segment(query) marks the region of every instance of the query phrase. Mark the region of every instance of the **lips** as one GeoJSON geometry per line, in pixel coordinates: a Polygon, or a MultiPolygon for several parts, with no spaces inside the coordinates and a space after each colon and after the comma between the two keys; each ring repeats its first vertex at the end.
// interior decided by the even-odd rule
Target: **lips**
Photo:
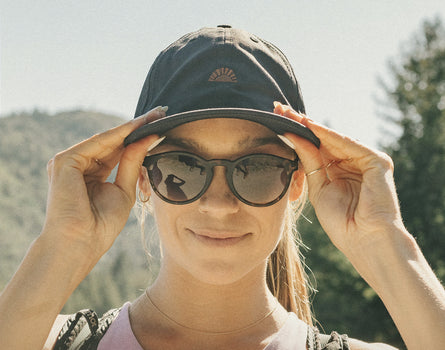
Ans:
{"type": "Polygon", "coordinates": [[[194,229],[196,230],[191,230],[193,233],[197,235],[215,239],[224,239],[235,238],[239,238],[247,234],[248,233],[241,233],[233,231],[227,230],[223,230],[201,229],[194,229]]]}
{"type": "Polygon", "coordinates": [[[213,245],[222,246],[228,246],[236,244],[244,240],[252,234],[250,233],[243,233],[225,230],[220,230],[198,229],[194,230],[188,229],[194,236],[195,238],[204,243],[213,245]]]}

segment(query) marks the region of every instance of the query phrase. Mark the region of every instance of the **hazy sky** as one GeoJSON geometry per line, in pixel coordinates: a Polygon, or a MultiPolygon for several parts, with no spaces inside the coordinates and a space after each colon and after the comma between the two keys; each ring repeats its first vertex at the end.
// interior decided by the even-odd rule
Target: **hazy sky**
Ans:
{"type": "Polygon", "coordinates": [[[329,123],[334,128],[374,146],[383,138],[379,128],[386,124],[376,114],[377,106],[374,96],[382,94],[376,77],[388,78],[387,60],[391,58],[396,59],[402,46],[418,31],[424,19],[431,19],[438,15],[445,21],[445,0],[348,1],[320,0],[307,1],[261,0],[227,0],[221,1],[203,0],[125,0],[78,0],[74,1],[52,0],[0,0],[1,85],[0,114],[4,115],[14,111],[31,110],[36,107],[51,112],[80,108],[111,112],[126,118],[132,117],[141,87],[150,66],[158,52],[180,36],[201,27],[228,24],[245,29],[277,45],[288,57],[301,84],[308,114],[314,119],[329,123]]]}

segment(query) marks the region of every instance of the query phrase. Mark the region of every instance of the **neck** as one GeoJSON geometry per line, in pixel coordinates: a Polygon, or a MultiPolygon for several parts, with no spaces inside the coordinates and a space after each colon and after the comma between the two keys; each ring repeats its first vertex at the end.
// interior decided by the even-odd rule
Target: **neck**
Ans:
{"type": "Polygon", "coordinates": [[[174,328],[181,328],[184,324],[188,330],[194,330],[206,333],[228,333],[253,327],[267,318],[273,319],[278,303],[268,289],[265,278],[265,266],[259,266],[241,279],[232,283],[220,285],[202,282],[183,270],[167,271],[167,267],[163,266],[157,279],[153,285],[147,292],[151,301],[151,308],[156,310],[160,319],[164,318],[163,322],[174,328]]]}

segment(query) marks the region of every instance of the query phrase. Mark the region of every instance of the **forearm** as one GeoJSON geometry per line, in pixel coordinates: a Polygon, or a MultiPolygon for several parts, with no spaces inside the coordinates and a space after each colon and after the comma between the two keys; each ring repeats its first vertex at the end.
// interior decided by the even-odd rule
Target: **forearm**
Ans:
{"type": "Polygon", "coordinates": [[[406,344],[409,349],[431,349],[445,343],[445,291],[425,259],[417,244],[410,234],[402,229],[395,229],[382,235],[383,239],[374,242],[374,246],[369,246],[365,249],[359,249],[361,257],[357,256],[353,263],[359,272],[368,282],[381,298],[398,328],[406,344]]]}
{"type": "Polygon", "coordinates": [[[33,243],[19,268],[0,296],[0,349],[42,349],[47,337],[56,318],[66,301],[77,286],[88,273],[92,264],[86,263],[84,259],[79,259],[79,255],[74,247],[67,244],[52,242],[41,236],[33,243]]]}

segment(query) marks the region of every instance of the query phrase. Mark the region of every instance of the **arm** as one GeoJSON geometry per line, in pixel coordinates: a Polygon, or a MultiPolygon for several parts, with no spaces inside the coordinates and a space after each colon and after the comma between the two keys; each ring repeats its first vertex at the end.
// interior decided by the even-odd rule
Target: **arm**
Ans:
{"type": "Polygon", "coordinates": [[[46,219],[41,233],[31,246],[18,270],[0,295],[0,349],[42,349],[59,312],[73,291],[110,247],[124,226],[135,200],[136,192],[136,185],[142,163],[149,145],[158,138],[154,134],[124,149],[123,140],[132,131],[150,121],[165,115],[162,110],[156,109],[140,117],[85,141],[55,156],[48,164],[49,188],[46,219]],[[114,184],[105,181],[112,170],[119,162],[119,167],[114,184]]]}
{"type": "Polygon", "coordinates": [[[316,169],[321,169],[308,176],[309,197],[323,228],[333,242],[346,256],[361,275],[380,296],[394,321],[401,335],[409,349],[432,349],[445,342],[445,291],[426,261],[415,240],[405,228],[401,216],[393,176],[393,162],[387,155],[370,149],[354,140],[339,134],[298,114],[287,107],[277,104],[275,112],[301,122],[312,130],[321,140],[320,150],[310,143],[292,134],[285,135],[293,144],[307,174],[316,169]]]}

